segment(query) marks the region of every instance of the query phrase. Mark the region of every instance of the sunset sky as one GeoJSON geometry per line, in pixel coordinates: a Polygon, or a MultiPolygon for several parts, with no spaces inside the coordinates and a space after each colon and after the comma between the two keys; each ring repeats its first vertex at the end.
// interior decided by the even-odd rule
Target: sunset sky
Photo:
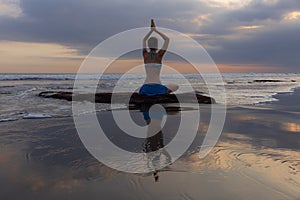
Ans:
{"type": "MultiPolygon", "coordinates": [[[[178,31],[188,35],[197,41],[205,48],[218,66],[221,72],[228,73],[263,72],[285,72],[300,73],[300,0],[137,0],[0,0],[0,73],[72,73],[76,72],[84,58],[94,47],[107,38],[115,34],[130,29],[148,26],[151,18],[155,19],[158,26],[178,31]]],[[[134,58],[128,58],[125,63],[139,63],[142,57],[138,55],[134,58]]],[[[118,72],[121,63],[114,65],[114,72],[118,72]]],[[[178,62],[169,60],[169,63],[179,66],[178,62]]]]}

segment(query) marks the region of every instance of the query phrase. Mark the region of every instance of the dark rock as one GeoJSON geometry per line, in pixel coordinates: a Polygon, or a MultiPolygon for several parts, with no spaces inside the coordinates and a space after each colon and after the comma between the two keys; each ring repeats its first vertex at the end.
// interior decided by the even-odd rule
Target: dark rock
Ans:
{"type": "Polygon", "coordinates": [[[227,81],[227,84],[235,84],[237,82],[233,81],[227,81]]]}
{"type": "Polygon", "coordinates": [[[5,91],[0,91],[0,94],[11,94],[11,92],[5,91]]]}
{"type": "Polygon", "coordinates": [[[61,92],[49,91],[45,91],[47,92],[43,92],[39,93],[39,95],[40,97],[49,98],[62,99],[70,101],[72,101],[72,92],[61,92]]]}
{"type": "MultiPolygon", "coordinates": [[[[210,97],[204,95],[199,92],[193,93],[185,93],[174,95],[176,94],[169,94],[152,96],[140,95],[137,93],[121,93],[113,94],[113,103],[127,103],[126,100],[130,98],[129,104],[145,104],[168,103],[178,103],[178,98],[183,103],[195,103],[195,96],[199,104],[212,104],[216,103],[214,99],[210,97]]],[[[93,100],[92,94],[73,94],[72,92],[54,91],[46,91],[39,94],[40,97],[49,98],[62,99],[70,101],[76,101],[93,100]]],[[[96,93],[94,97],[96,103],[111,103],[112,93],[96,93]]]]}
{"type": "Polygon", "coordinates": [[[284,82],[280,80],[255,80],[252,82],[256,83],[260,83],[273,82],[284,82]]]}

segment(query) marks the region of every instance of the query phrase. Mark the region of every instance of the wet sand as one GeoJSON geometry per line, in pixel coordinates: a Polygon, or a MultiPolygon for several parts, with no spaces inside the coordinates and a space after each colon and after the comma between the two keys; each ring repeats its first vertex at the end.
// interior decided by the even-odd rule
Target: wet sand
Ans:
{"type": "MultiPolygon", "coordinates": [[[[159,181],[155,182],[152,174],[132,174],[119,172],[103,165],[90,155],[80,141],[72,118],[28,119],[0,123],[0,178],[0,199],[115,199],[273,199],[300,199],[300,104],[300,90],[296,90],[294,94],[282,94],[275,96],[281,101],[255,106],[232,107],[228,109],[224,130],[217,144],[209,155],[203,159],[199,159],[199,149],[208,125],[210,115],[208,106],[201,106],[201,120],[199,124],[197,136],[188,151],[178,161],[158,172],[159,181]]],[[[112,136],[118,136],[107,111],[98,113],[100,121],[110,129],[112,136]]],[[[112,137],[116,142],[130,149],[135,141],[119,142],[124,140],[117,137],[112,137]]],[[[174,127],[181,113],[173,112],[170,116],[170,127],[174,127]]],[[[171,140],[173,134],[166,134],[165,142],[171,140]]],[[[131,114],[142,117],[138,110],[133,110],[131,114]]],[[[143,124],[143,119],[136,123],[143,124]]]]}

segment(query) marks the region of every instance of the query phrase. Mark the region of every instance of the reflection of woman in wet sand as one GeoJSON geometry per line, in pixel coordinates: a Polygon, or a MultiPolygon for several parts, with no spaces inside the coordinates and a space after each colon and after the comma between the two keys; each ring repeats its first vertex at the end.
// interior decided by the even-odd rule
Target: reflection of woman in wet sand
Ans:
{"type": "Polygon", "coordinates": [[[144,85],[140,88],[139,93],[144,95],[151,96],[163,94],[167,94],[176,91],[178,88],[178,86],[174,84],[163,85],[161,84],[160,75],[161,70],[162,66],[162,60],[165,53],[168,47],[169,43],[169,38],[164,34],[158,31],[155,26],[154,20],[151,20],[151,29],[149,33],[144,37],[143,42],[143,55],[146,73],[146,79],[144,85]],[[150,37],[150,35],[154,32],[155,32],[163,38],[164,42],[162,47],[158,52],[158,39],[154,37],[150,37]],[[148,42],[149,51],[148,51],[146,46],[146,42],[148,42]]]}
{"type": "Polygon", "coordinates": [[[161,163],[164,162],[167,164],[170,164],[172,160],[170,155],[169,154],[164,148],[164,139],[162,131],[162,126],[161,128],[163,118],[166,113],[162,110],[161,109],[163,108],[158,108],[151,109],[151,115],[149,112],[149,108],[150,107],[146,106],[142,109],[144,117],[144,118],[146,122],[148,125],[147,138],[144,144],[144,152],[147,153],[148,165],[148,167],[153,168],[154,168],[154,172],[153,175],[156,182],[158,181],[159,177],[157,168],[161,168],[159,167],[164,164],[161,163]]]}

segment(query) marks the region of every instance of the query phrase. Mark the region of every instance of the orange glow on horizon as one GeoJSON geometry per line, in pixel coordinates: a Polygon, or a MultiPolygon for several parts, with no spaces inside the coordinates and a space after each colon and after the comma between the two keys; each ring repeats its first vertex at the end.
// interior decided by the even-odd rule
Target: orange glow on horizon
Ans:
{"type": "Polygon", "coordinates": [[[283,72],[281,67],[275,66],[253,65],[249,65],[245,64],[246,65],[241,64],[237,65],[221,64],[217,64],[218,67],[221,73],[281,73],[283,72]]]}
{"type": "MultiPolygon", "coordinates": [[[[84,55],[79,55],[77,50],[59,44],[45,43],[30,43],[22,42],[0,41],[0,73],[76,73],[78,70],[85,57],[84,55]]],[[[221,73],[251,73],[249,72],[257,73],[278,72],[282,72],[282,68],[270,66],[248,65],[244,65],[216,64],[221,73]]],[[[120,59],[115,61],[107,68],[106,73],[125,73],[137,66],[142,66],[143,62],[142,59],[120,59]]],[[[182,74],[188,74],[199,73],[190,63],[172,60],[165,60],[163,63],[164,65],[172,68],[182,74]]],[[[85,73],[99,73],[101,65],[102,59],[108,59],[106,58],[95,58],[90,61],[92,64],[90,69],[85,73]]],[[[200,73],[206,74],[209,73],[217,73],[212,65],[213,64],[199,64],[200,73]]],[[[163,67],[163,73],[173,73],[167,67],[163,67]]],[[[138,73],[144,73],[143,67],[141,67],[138,73]]]]}
{"type": "MultiPolygon", "coordinates": [[[[21,61],[15,63],[15,65],[5,65],[9,67],[2,67],[3,65],[0,66],[0,73],[77,73],[78,70],[83,60],[53,60],[46,63],[42,61],[36,62],[28,62],[27,60],[26,65],[19,66],[22,64],[21,61]]],[[[281,73],[283,68],[277,67],[268,66],[248,65],[237,65],[217,64],[220,73],[277,73],[275,72],[281,73]]],[[[104,73],[125,73],[135,67],[143,64],[142,60],[119,60],[112,63],[107,69],[104,73]]],[[[170,67],[183,74],[188,74],[199,73],[192,66],[191,64],[172,61],[164,62],[164,66],[170,67]]],[[[211,73],[209,71],[209,66],[206,66],[199,72],[205,74],[211,73]]],[[[95,68],[91,68],[85,73],[98,73],[99,69],[95,68]]],[[[162,73],[169,73],[171,72],[164,67],[163,66],[162,73]]],[[[144,73],[143,67],[142,70],[137,70],[136,73],[144,73]]]]}

